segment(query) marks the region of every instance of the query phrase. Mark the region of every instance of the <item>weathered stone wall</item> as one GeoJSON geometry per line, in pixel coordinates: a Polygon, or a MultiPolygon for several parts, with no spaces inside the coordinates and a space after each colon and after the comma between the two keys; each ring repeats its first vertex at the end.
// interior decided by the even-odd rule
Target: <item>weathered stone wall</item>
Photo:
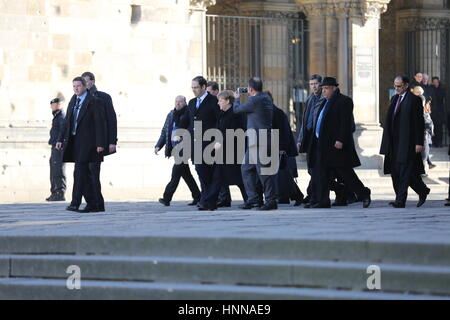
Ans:
{"type": "MultiPolygon", "coordinates": [[[[48,167],[49,148],[46,144],[51,118],[49,101],[56,96],[64,97],[67,103],[73,93],[71,80],[85,71],[91,71],[96,75],[98,88],[111,94],[118,117],[119,133],[119,153],[107,160],[103,174],[106,193],[121,195],[143,193],[145,187],[159,189],[163,184],[161,173],[157,165],[168,165],[168,161],[155,157],[151,152],[167,113],[173,106],[175,96],[181,94],[191,98],[191,79],[202,72],[204,63],[203,42],[204,5],[211,1],[163,0],[1,0],[0,6],[0,201],[39,201],[49,194],[48,167]]],[[[67,172],[70,178],[72,173],[70,166],[67,172]]]]}

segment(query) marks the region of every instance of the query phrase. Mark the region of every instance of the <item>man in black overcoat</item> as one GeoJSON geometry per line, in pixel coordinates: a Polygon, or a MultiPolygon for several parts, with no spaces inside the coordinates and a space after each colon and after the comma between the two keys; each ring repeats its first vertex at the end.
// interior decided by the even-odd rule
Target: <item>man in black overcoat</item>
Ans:
{"type": "Polygon", "coordinates": [[[67,210],[87,213],[99,211],[95,196],[98,192],[95,188],[89,181],[89,163],[103,161],[103,153],[106,143],[106,123],[104,111],[101,100],[91,95],[87,89],[85,80],[81,77],[77,77],[73,81],[74,96],[70,100],[63,129],[56,145],[57,149],[63,149],[64,153],[63,158],[64,162],[75,162],[74,180],[71,205],[67,207],[67,210]],[[79,210],[83,195],[86,201],[86,206],[83,210],[79,210]]]}
{"type": "Polygon", "coordinates": [[[410,92],[409,87],[409,80],[407,76],[397,76],[394,81],[395,95],[392,97],[389,109],[384,124],[383,136],[380,153],[385,156],[384,163],[384,174],[391,174],[394,189],[396,196],[395,201],[390,203],[394,208],[404,208],[407,200],[408,187],[411,187],[419,196],[419,201],[417,207],[423,206],[430,191],[420,177],[424,173],[424,169],[421,154],[424,142],[424,121],[422,100],[410,92]]]}
{"type": "MultiPolygon", "coordinates": [[[[112,99],[110,95],[102,91],[98,91],[95,82],[95,77],[93,73],[89,72],[85,72],[81,75],[85,80],[89,93],[100,100],[104,109],[106,122],[107,134],[103,155],[107,156],[116,152],[117,140],[117,117],[113,105],[112,99]]],[[[92,189],[98,191],[95,195],[96,200],[99,211],[105,211],[104,199],[101,190],[100,174],[101,166],[101,162],[94,162],[89,164],[89,182],[95,185],[92,189]]]]}
{"type": "Polygon", "coordinates": [[[352,124],[353,118],[353,102],[351,98],[340,93],[336,79],[329,77],[325,77],[322,82],[322,94],[326,100],[321,107],[313,133],[313,154],[309,160],[309,164],[313,169],[313,195],[311,201],[311,208],[330,208],[330,202],[329,196],[331,179],[332,179],[331,172],[332,170],[346,186],[353,192],[354,192],[363,203],[364,208],[368,208],[371,202],[370,189],[365,187],[363,183],[358,178],[353,168],[361,165],[359,158],[356,152],[353,136],[352,124]]]}

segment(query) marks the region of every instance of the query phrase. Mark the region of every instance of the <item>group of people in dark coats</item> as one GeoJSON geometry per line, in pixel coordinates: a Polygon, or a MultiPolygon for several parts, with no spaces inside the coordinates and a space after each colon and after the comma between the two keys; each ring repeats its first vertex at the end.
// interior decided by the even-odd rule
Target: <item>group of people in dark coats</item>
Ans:
{"type": "MultiPolygon", "coordinates": [[[[234,185],[239,188],[244,202],[239,208],[246,210],[254,208],[264,211],[278,209],[278,203],[289,203],[292,199],[298,206],[303,200],[303,196],[294,179],[297,175],[295,157],[298,155],[293,134],[286,116],[283,111],[275,106],[269,92],[263,92],[262,80],[256,77],[249,80],[248,92],[249,96],[245,103],[240,103],[240,93],[227,90],[219,92],[217,83],[207,81],[202,77],[195,77],[192,82],[192,88],[195,98],[190,101],[183,116],[177,121],[170,115],[176,112],[176,108],[169,113],[159,139],[155,147],[155,154],[166,145],[166,156],[170,158],[174,146],[183,140],[172,126],[189,131],[191,139],[191,159],[195,166],[201,186],[200,197],[192,192],[197,186],[193,183],[188,183],[193,196],[193,202],[189,205],[197,205],[199,210],[215,210],[220,207],[228,207],[232,204],[228,186],[234,185]],[[276,159],[267,164],[259,156],[259,148],[263,149],[272,156],[271,133],[274,128],[280,132],[276,143],[280,147],[272,151],[277,154],[270,159],[276,159]],[[203,136],[208,129],[217,129],[221,134],[222,140],[203,141],[203,136]],[[213,144],[215,159],[212,164],[203,158],[203,154],[209,144],[213,144]],[[256,136],[246,135],[248,129],[255,130],[256,136]],[[234,143],[229,145],[229,139],[234,139],[234,143]],[[228,150],[230,145],[235,149],[228,150]],[[235,134],[229,136],[229,131],[235,134]],[[201,139],[201,144],[195,143],[201,139]],[[278,190],[281,185],[282,193],[278,190]],[[196,146],[201,146],[197,151],[196,146]]],[[[176,188],[170,188],[171,185],[178,185],[179,178],[175,177],[176,183],[172,183],[174,174],[159,202],[166,206],[170,206],[170,201],[176,188]]],[[[182,165],[188,166],[187,162],[182,165]]]]}
{"type": "Polygon", "coordinates": [[[300,153],[306,153],[308,169],[311,178],[308,188],[308,195],[305,200],[305,208],[328,208],[332,206],[330,199],[330,189],[336,193],[336,200],[332,205],[337,206],[347,206],[352,198],[347,195],[354,195],[357,201],[362,201],[364,209],[371,205],[371,192],[369,188],[365,187],[356,174],[354,168],[361,165],[356,150],[353,138],[355,127],[353,112],[353,100],[340,92],[336,79],[331,77],[323,77],[319,75],[313,75],[310,79],[311,94],[307,99],[306,107],[304,111],[302,126],[298,137],[297,144],[300,153]]]}
{"type": "Polygon", "coordinates": [[[74,78],[72,82],[74,94],[69,102],[66,115],[55,144],[55,149],[62,153],[63,162],[74,162],[74,180],[71,203],[65,210],[81,213],[98,212],[105,212],[105,206],[103,196],[101,192],[100,173],[101,164],[106,156],[116,152],[117,138],[117,118],[110,95],[97,90],[95,83],[95,77],[91,72],[86,72],[81,76],[74,78]],[[86,206],[80,210],[83,196],[86,202],[86,206]]]}

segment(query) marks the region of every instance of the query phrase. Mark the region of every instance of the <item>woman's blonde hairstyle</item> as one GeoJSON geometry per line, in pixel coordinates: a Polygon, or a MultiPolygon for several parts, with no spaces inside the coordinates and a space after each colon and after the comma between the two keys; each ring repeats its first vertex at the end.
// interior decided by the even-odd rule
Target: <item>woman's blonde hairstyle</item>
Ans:
{"type": "Polygon", "coordinates": [[[417,86],[412,89],[412,93],[416,95],[417,96],[422,96],[424,94],[424,90],[421,86],[417,86]]]}
{"type": "Polygon", "coordinates": [[[235,104],[234,103],[235,98],[234,97],[234,92],[230,90],[224,90],[218,94],[217,98],[221,98],[225,100],[228,100],[231,105],[235,104]]]}

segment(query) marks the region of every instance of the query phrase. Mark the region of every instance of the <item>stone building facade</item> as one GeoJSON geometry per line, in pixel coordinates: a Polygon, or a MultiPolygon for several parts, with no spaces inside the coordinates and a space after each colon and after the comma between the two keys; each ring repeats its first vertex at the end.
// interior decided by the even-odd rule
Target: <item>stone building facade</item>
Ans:
{"type": "MultiPolygon", "coordinates": [[[[153,155],[153,148],[167,113],[172,108],[174,97],[182,93],[191,99],[190,81],[194,75],[209,73],[208,65],[219,55],[228,53],[211,51],[209,45],[210,27],[207,15],[256,17],[270,21],[272,33],[264,26],[250,29],[263,52],[258,62],[264,72],[261,76],[280,85],[270,87],[278,104],[287,112],[294,112],[307,84],[307,74],[316,73],[337,77],[343,92],[352,96],[355,102],[355,118],[358,123],[356,139],[364,167],[378,169],[381,159],[378,155],[382,119],[386,110],[393,75],[415,69],[443,77],[444,83],[450,79],[449,61],[442,57],[446,53],[449,58],[447,28],[450,24],[450,1],[443,0],[112,0],[3,0],[0,6],[0,202],[25,201],[40,201],[48,195],[48,164],[49,150],[46,144],[51,116],[48,102],[57,95],[68,100],[72,94],[71,79],[86,70],[96,73],[98,88],[112,95],[118,117],[119,129],[119,153],[106,160],[102,173],[105,196],[110,199],[155,199],[159,197],[169,174],[171,162],[153,155]],[[301,21],[301,27],[297,26],[294,33],[284,24],[286,20],[301,21]],[[438,41],[421,31],[426,29],[440,30],[438,41]],[[272,38],[287,42],[286,47],[271,44],[272,38]],[[426,45],[431,48],[428,52],[410,53],[426,45]],[[409,41],[413,38],[417,40],[414,49],[409,41]],[[287,73],[293,79],[285,80],[287,73]],[[279,90],[280,86],[292,91],[279,90]]],[[[72,167],[68,165],[67,174],[70,179],[72,167]]],[[[253,52],[249,51],[244,55],[251,58],[253,52]]]]}

